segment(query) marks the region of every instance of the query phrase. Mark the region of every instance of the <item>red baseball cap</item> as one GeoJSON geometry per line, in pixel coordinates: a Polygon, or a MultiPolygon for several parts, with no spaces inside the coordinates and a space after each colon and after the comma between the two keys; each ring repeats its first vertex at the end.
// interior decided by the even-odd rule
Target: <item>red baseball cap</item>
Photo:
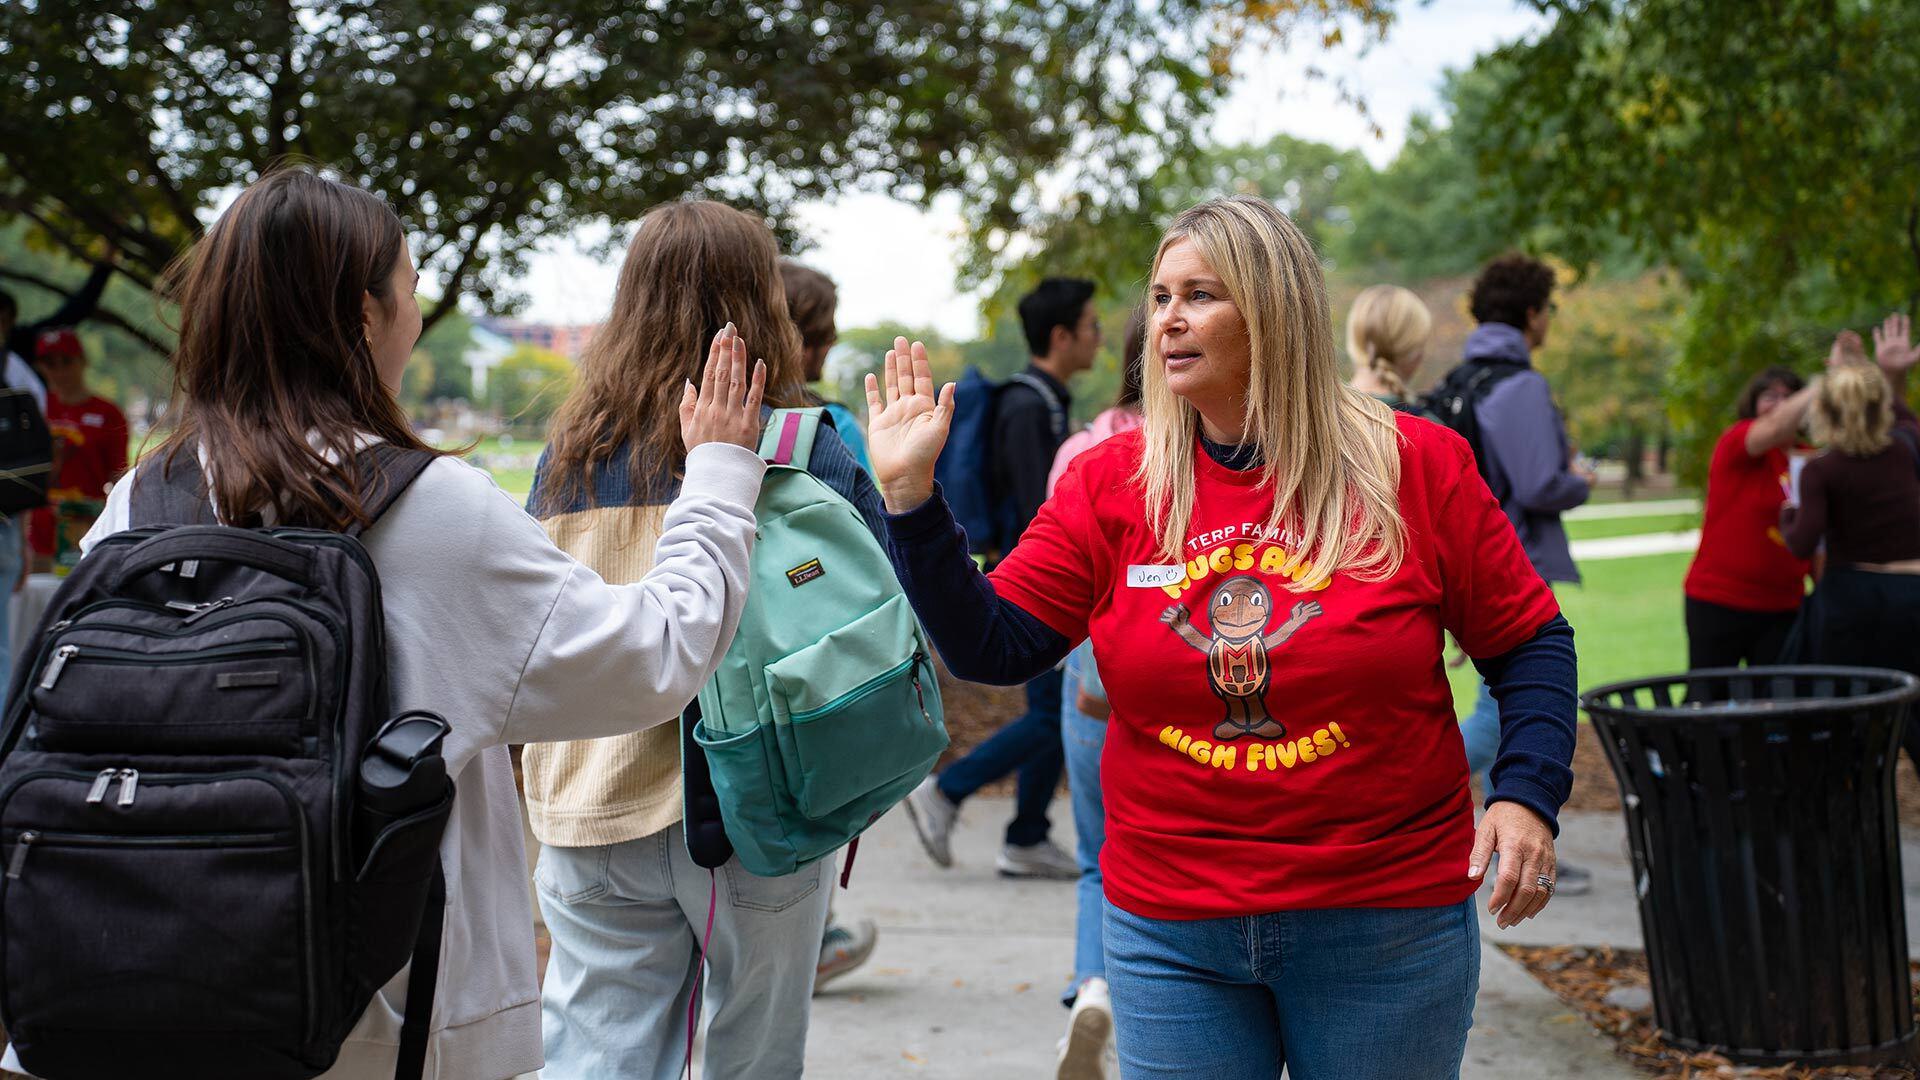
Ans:
{"type": "Polygon", "coordinates": [[[47,359],[55,357],[83,357],[83,347],[78,335],[70,328],[58,328],[44,331],[38,335],[35,350],[35,359],[47,359]]]}

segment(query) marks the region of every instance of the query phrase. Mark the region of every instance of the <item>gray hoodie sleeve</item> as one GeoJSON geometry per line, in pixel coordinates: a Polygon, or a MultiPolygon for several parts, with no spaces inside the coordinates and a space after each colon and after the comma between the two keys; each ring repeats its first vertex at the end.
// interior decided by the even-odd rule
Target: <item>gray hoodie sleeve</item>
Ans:
{"type": "Polygon", "coordinates": [[[1508,378],[1490,393],[1478,412],[1482,442],[1511,489],[1502,498],[1531,513],[1560,513],[1580,506],[1588,500],[1591,488],[1585,480],[1569,471],[1569,447],[1561,415],[1552,402],[1546,380],[1536,372],[1526,371],[1508,378]]]}

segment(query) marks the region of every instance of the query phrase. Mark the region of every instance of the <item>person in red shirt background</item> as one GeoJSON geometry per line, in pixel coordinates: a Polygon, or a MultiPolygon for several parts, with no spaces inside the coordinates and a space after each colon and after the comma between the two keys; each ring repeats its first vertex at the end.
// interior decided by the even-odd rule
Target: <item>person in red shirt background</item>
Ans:
{"type": "Polygon", "coordinates": [[[1489,907],[1503,928],[1539,913],[1552,896],[1557,812],[1570,791],[1575,714],[1573,634],[1458,435],[1343,385],[1336,362],[1324,280],[1310,242],[1269,201],[1239,196],[1205,202],[1178,217],[1163,238],[1151,274],[1144,424],[1077,457],[1007,560],[983,576],[932,477],[952,414],[952,384],[936,394],[924,347],[899,339],[885,361],[885,390],[869,375],[870,458],[888,513],[890,555],[907,595],[954,675],[975,681],[1017,684],[1091,639],[1111,710],[1101,769],[1106,818],[1104,951],[1123,1075],[1131,1080],[1272,1078],[1284,1068],[1297,1080],[1458,1076],[1478,985],[1480,942],[1471,899],[1499,852],[1489,907]],[[1476,833],[1465,758],[1442,658],[1443,633],[1452,632],[1492,685],[1503,729],[1488,807],[1476,833]]]}
{"type": "Polygon", "coordinates": [[[1771,367],[1753,376],[1737,400],[1737,421],[1720,436],[1711,458],[1700,543],[1683,585],[1690,669],[1769,665],[1777,662],[1802,604],[1809,562],[1790,553],[1777,524],[1781,507],[1791,496],[1789,449],[1798,439],[1817,390],[1786,367],[1771,367]]]}
{"type": "MultiPolygon", "coordinates": [[[[62,501],[104,501],[109,484],[125,472],[128,465],[129,429],[124,413],[111,402],[94,394],[85,382],[88,363],[80,338],[70,329],[56,329],[39,335],[34,363],[48,387],[46,416],[54,441],[55,477],[49,492],[50,507],[33,512],[29,527],[29,541],[37,563],[51,560],[56,551],[55,510],[62,501]]],[[[82,534],[91,524],[91,520],[77,523],[82,534]]]]}

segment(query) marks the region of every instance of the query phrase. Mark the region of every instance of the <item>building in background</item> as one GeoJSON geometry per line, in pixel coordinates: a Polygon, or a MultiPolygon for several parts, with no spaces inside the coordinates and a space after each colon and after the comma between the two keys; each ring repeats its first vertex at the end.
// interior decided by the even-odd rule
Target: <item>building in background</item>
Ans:
{"type": "Polygon", "coordinates": [[[581,352],[599,327],[599,323],[568,325],[552,324],[493,318],[474,319],[476,330],[484,330],[517,344],[529,344],[564,356],[571,360],[577,360],[581,352]]]}

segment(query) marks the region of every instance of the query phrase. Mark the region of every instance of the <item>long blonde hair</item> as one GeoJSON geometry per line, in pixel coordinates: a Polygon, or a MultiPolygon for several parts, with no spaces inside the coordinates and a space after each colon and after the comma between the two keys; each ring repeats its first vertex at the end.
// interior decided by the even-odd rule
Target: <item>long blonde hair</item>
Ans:
{"type": "MultiPolygon", "coordinates": [[[[1290,591],[1322,589],[1337,571],[1376,581],[1398,572],[1405,554],[1405,527],[1398,508],[1399,438],[1393,412],[1384,404],[1345,385],[1338,372],[1325,281],[1310,242],[1272,203],[1248,195],[1206,201],[1181,214],[1165,232],[1153,262],[1153,280],[1168,249],[1180,240],[1191,242],[1223,283],[1247,325],[1252,355],[1244,427],[1260,450],[1262,486],[1275,500],[1266,525],[1270,535],[1291,530],[1290,591]]],[[[1144,453],[1135,479],[1143,485],[1149,518],[1164,558],[1180,558],[1194,503],[1199,411],[1168,388],[1158,321],[1151,319],[1144,375],[1144,453]]]]}
{"type": "Polygon", "coordinates": [[[788,314],[774,235],[760,219],[715,201],[690,200],[658,206],[643,216],[620,271],[611,314],[581,354],[575,387],[551,420],[540,511],[565,506],[594,491],[593,469],[624,449],[629,454],[631,478],[639,484],[649,462],[665,462],[677,473],[684,460],[678,410],[685,381],[699,378],[712,336],[732,321],[752,356],[765,359],[768,368],[764,401],[775,408],[801,404],[800,333],[788,314]]]}
{"type": "Polygon", "coordinates": [[[1846,363],[1834,367],[1821,379],[1812,426],[1815,439],[1840,453],[1855,457],[1869,457],[1890,446],[1893,415],[1887,381],[1878,369],[1865,363],[1846,363]]]}
{"type": "Polygon", "coordinates": [[[1425,303],[1413,292],[1400,286],[1383,284],[1367,288],[1356,297],[1349,311],[1346,326],[1346,350],[1357,371],[1367,370],[1396,397],[1405,398],[1413,360],[1423,352],[1431,330],[1432,317],[1425,303]]]}

